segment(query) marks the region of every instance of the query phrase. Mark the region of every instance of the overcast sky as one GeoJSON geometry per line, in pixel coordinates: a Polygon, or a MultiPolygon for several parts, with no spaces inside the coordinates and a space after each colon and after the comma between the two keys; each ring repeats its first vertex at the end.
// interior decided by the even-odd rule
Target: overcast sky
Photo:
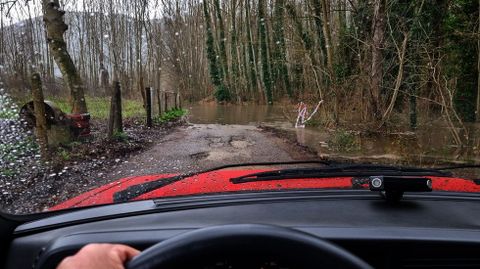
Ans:
{"type": "MultiPolygon", "coordinates": [[[[34,17],[41,16],[41,0],[28,0],[30,1],[22,0],[17,0],[15,4],[10,3],[2,6],[1,15],[4,21],[4,23],[8,24],[15,23],[19,21],[24,20],[29,18],[29,16],[34,17]],[[7,13],[9,9],[9,13],[7,13]]],[[[82,1],[68,0],[61,0],[65,8],[64,9],[68,11],[77,10],[83,10],[82,1]]],[[[1,3],[9,2],[9,0],[0,0],[0,4],[1,3]]]]}
{"type": "MultiPolygon", "coordinates": [[[[29,16],[33,17],[42,16],[41,4],[41,0],[17,0],[13,7],[7,15],[7,11],[13,4],[0,5],[2,8],[0,14],[2,18],[5,25],[7,25],[21,21],[29,18],[29,16]]],[[[61,5],[64,10],[69,11],[84,11],[84,1],[80,0],[60,0],[61,5]]],[[[160,7],[153,8],[153,1],[149,1],[152,6],[146,10],[149,12],[151,18],[158,16],[159,11],[160,7]]],[[[8,0],[0,0],[0,3],[11,2],[8,0]]],[[[103,0],[97,0],[100,1],[105,1],[103,0]]],[[[92,0],[87,0],[88,2],[92,0]]]]}

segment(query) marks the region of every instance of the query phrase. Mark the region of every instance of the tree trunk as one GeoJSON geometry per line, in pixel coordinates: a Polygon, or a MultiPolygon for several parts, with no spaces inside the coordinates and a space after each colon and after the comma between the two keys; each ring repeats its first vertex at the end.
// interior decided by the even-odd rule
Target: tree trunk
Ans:
{"type": "Polygon", "coordinates": [[[168,110],[168,93],[166,92],[164,92],[164,108],[165,114],[168,110]]]}
{"type": "MultiPolygon", "coordinates": [[[[309,59],[312,71],[315,78],[315,83],[320,97],[323,101],[322,85],[321,87],[319,77],[317,70],[319,68],[316,56],[315,55],[316,51],[314,48],[314,44],[313,39],[309,34],[308,30],[305,30],[301,20],[298,15],[297,11],[295,7],[291,2],[286,5],[287,12],[293,21],[295,28],[296,32],[300,35],[303,45],[305,49],[305,55],[306,59],[309,59]]],[[[319,39],[323,36],[321,33],[322,32],[321,27],[321,21],[319,21],[320,29],[320,34],[319,39]]],[[[295,83],[296,87],[304,88],[298,83],[295,83]]],[[[324,110],[326,106],[322,106],[322,110],[324,110]]],[[[303,79],[301,78],[296,80],[302,81],[303,79]]]]}
{"type": "Polygon", "coordinates": [[[146,105],[145,107],[146,111],[146,126],[148,127],[152,127],[153,123],[152,125],[152,92],[150,87],[146,87],[145,89],[146,105]]]}
{"type": "Polygon", "coordinates": [[[372,30],[373,34],[372,43],[372,61],[370,79],[370,90],[372,101],[371,99],[372,108],[371,106],[373,119],[380,120],[382,116],[382,107],[381,92],[383,76],[383,48],[385,40],[385,29],[386,25],[385,14],[385,0],[375,0],[374,5],[374,12],[372,24],[372,30]]]}
{"type": "Polygon", "coordinates": [[[327,85],[330,85],[332,98],[331,103],[333,107],[333,118],[335,123],[338,124],[339,120],[339,103],[338,92],[336,83],[336,79],[334,69],[334,50],[332,38],[332,27],[334,32],[335,30],[334,26],[331,22],[330,9],[330,2],[326,0],[321,0],[322,16],[322,21],[323,33],[325,41],[325,46],[327,57],[327,72],[328,76],[327,85]]]}
{"type": "Polygon", "coordinates": [[[84,86],[74,63],[67,50],[67,45],[63,36],[69,27],[64,22],[63,18],[65,11],[61,10],[59,4],[59,0],[42,0],[44,15],[44,21],[47,32],[47,41],[55,61],[60,70],[65,81],[65,83],[71,94],[72,113],[77,114],[88,113],[84,95],[84,86]]]}
{"type": "Polygon", "coordinates": [[[259,0],[258,3],[259,28],[260,42],[261,53],[262,65],[263,79],[265,90],[265,94],[268,105],[273,103],[272,85],[269,63],[268,46],[267,28],[266,23],[265,0],[259,0]]]}
{"type": "Polygon", "coordinates": [[[238,86],[239,78],[239,67],[240,65],[238,60],[237,41],[237,35],[236,14],[236,10],[237,0],[230,0],[231,2],[231,59],[231,69],[232,73],[231,76],[230,91],[234,91],[238,102],[240,102],[239,85],[238,86]]]}
{"type": "Polygon", "coordinates": [[[416,130],[417,126],[417,110],[416,91],[415,87],[411,86],[409,86],[409,111],[409,119],[410,127],[412,131],[416,130]]]}
{"type": "Polygon", "coordinates": [[[31,78],[31,83],[32,93],[36,123],[35,133],[40,149],[41,156],[44,161],[49,159],[48,148],[47,123],[45,113],[45,106],[41,79],[39,73],[34,73],[31,78]]]}
{"type": "Polygon", "coordinates": [[[403,82],[404,72],[405,54],[406,54],[408,38],[408,33],[406,33],[400,49],[397,45],[397,49],[399,63],[399,66],[397,76],[395,83],[393,96],[392,97],[390,103],[386,109],[384,115],[383,113],[382,120],[380,126],[381,127],[388,119],[394,108],[399,92],[401,86],[403,82]]]}
{"type": "Polygon", "coordinates": [[[160,88],[157,88],[157,96],[158,112],[158,113],[159,118],[162,114],[162,110],[161,97],[161,92],[160,88]]]}
{"type": "Polygon", "coordinates": [[[122,108],[122,102],[121,89],[120,82],[116,81],[113,84],[112,96],[111,101],[111,105],[108,126],[108,138],[112,138],[115,133],[119,133],[123,132],[122,108]]]}
{"type": "Polygon", "coordinates": [[[227,58],[226,45],[227,38],[226,38],[224,22],[223,20],[222,13],[219,0],[214,0],[215,9],[216,13],[216,16],[219,28],[219,33],[220,43],[219,41],[220,47],[220,61],[222,65],[223,73],[226,87],[230,87],[230,75],[228,67],[228,62],[227,58]]]}
{"type": "Polygon", "coordinates": [[[108,71],[105,67],[102,59],[102,61],[100,64],[100,86],[103,92],[103,95],[106,96],[110,95],[109,88],[110,90],[109,83],[109,75],[108,71]]]}
{"type": "Polygon", "coordinates": [[[286,59],[285,36],[284,32],[285,8],[285,0],[275,0],[274,17],[274,24],[273,31],[274,45],[273,43],[274,49],[273,55],[274,63],[273,78],[276,84],[280,78],[289,97],[293,96],[292,88],[290,82],[288,70],[286,63],[286,59]]]}
{"type": "MultiPolygon", "coordinates": [[[[250,7],[251,9],[250,0],[247,0],[246,7],[246,21],[248,45],[249,65],[251,66],[250,71],[250,84],[251,90],[255,92],[259,91],[260,92],[261,90],[259,86],[258,88],[258,80],[257,76],[258,72],[257,63],[257,57],[255,54],[255,49],[254,47],[252,33],[251,24],[250,7]]],[[[259,98],[263,99],[263,94],[259,94],[259,98]]]]}
{"type": "Polygon", "coordinates": [[[215,87],[215,96],[218,101],[228,101],[230,97],[229,93],[224,84],[223,77],[222,69],[219,62],[215,48],[213,31],[211,21],[210,13],[208,9],[208,1],[204,1],[203,6],[206,26],[207,36],[206,42],[207,50],[207,58],[209,61],[209,69],[212,82],[215,87]]]}
{"type": "MultiPolygon", "coordinates": [[[[329,16],[330,11],[329,10],[329,6],[326,0],[321,0],[322,14],[323,28],[323,32],[325,40],[325,44],[327,55],[327,61],[328,71],[330,76],[333,76],[333,72],[334,52],[332,42],[330,26],[331,27],[329,16]]],[[[329,79],[333,80],[332,78],[329,79]]]]}
{"type": "Polygon", "coordinates": [[[320,49],[320,60],[324,65],[325,63],[325,55],[326,53],[324,43],[325,45],[325,39],[323,33],[322,16],[322,12],[320,0],[312,0],[312,4],[314,13],[314,18],[316,29],[318,40],[318,45],[320,49]]]}
{"type": "MultiPolygon", "coordinates": [[[[6,44],[4,25],[4,16],[0,16],[0,63],[5,63],[5,53],[6,47],[5,42],[6,44]]],[[[0,77],[2,77],[3,79],[4,73],[4,68],[0,68],[0,77]]]]}
{"type": "MultiPolygon", "coordinates": [[[[477,80],[477,94],[476,113],[476,121],[479,122],[480,122],[480,13],[479,11],[478,19],[477,42],[477,71],[478,75],[477,80]]],[[[479,8],[480,6],[480,0],[479,1],[479,8]]]]}

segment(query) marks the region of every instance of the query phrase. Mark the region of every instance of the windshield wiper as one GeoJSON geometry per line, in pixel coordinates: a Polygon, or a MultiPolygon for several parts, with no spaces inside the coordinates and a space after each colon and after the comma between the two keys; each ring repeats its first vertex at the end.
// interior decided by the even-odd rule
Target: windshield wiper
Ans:
{"type": "Polygon", "coordinates": [[[121,191],[115,193],[113,198],[114,202],[126,202],[142,195],[178,181],[201,174],[229,168],[252,166],[265,166],[284,165],[307,164],[319,164],[327,167],[320,168],[283,169],[250,174],[236,178],[229,179],[234,184],[238,184],[250,182],[287,179],[316,178],[348,176],[372,176],[376,175],[389,176],[436,176],[449,177],[453,175],[449,172],[445,172],[442,170],[448,170],[464,168],[477,168],[480,166],[468,166],[448,167],[436,169],[406,167],[363,164],[342,165],[338,162],[313,160],[313,161],[272,162],[254,163],[246,163],[221,166],[198,172],[189,173],[166,178],[162,178],[141,184],[131,186],[121,191]]]}
{"type": "Polygon", "coordinates": [[[235,178],[231,178],[230,181],[234,184],[238,184],[263,181],[289,179],[321,178],[332,177],[347,177],[376,176],[380,175],[385,176],[434,176],[449,177],[453,175],[449,172],[447,172],[436,169],[422,168],[418,168],[395,166],[376,165],[364,164],[354,164],[352,165],[341,165],[332,167],[316,168],[286,169],[262,172],[250,174],[235,178]]]}
{"type": "Polygon", "coordinates": [[[189,173],[175,176],[167,178],[161,178],[148,182],[136,185],[131,186],[121,191],[115,193],[112,200],[116,203],[129,201],[137,197],[178,181],[201,174],[231,168],[251,166],[264,166],[285,165],[308,164],[317,164],[329,166],[333,164],[334,162],[318,160],[313,160],[311,161],[302,161],[280,162],[273,162],[251,163],[234,164],[230,165],[221,166],[198,172],[189,173]]]}

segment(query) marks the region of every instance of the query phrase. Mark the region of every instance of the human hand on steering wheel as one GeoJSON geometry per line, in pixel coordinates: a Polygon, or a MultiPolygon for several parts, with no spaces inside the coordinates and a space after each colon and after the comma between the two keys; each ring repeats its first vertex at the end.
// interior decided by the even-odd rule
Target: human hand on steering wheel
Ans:
{"type": "Polygon", "coordinates": [[[125,245],[103,244],[89,244],[84,247],[77,253],[73,256],[68,257],[63,260],[57,268],[58,269],[108,269],[124,269],[124,264],[140,253],[140,251],[125,245]]]}
{"type": "Polygon", "coordinates": [[[238,253],[242,254],[246,257],[252,257],[248,254],[258,254],[268,256],[273,254],[277,257],[286,257],[300,268],[311,268],[311,264],[318,268],[371,269],[369,265],[347,251],[315,236],[291,229],[267,225],[243,224],[245,225],[227,225],[201,229],[176,236],[154,245],[141,253],[137,250],[124,245],[96,244],[90,244],[81,249],[76,255],[68,257],[61,262],[57,269],[122,269],[187,268],[185,262],[200,261],[204,258],[215,257],[216,255],[238,253]]]}

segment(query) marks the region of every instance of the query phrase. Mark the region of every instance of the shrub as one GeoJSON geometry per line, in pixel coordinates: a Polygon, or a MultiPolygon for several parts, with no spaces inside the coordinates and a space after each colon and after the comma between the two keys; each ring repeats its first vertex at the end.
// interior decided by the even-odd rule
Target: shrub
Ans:
{"type": "Polygon", "coordinates": [[[178,119],[187,114],[187,110],[181,109],[172,109],[172,110],[165,112],[162,116],[158,116],[153,119],[154,123],[159,124],[165,124],[163,123],[174,121],[178,119]]]}
{"type": "Polygon", "coordinates": [[[332,135],[332,136],[328,142],[329,147],[333,150],[341,152],[350,152],[354,151],[359,150],[359,146],[355,138],[354,134],[351,133],[345,130],[340,129],[335,131],[332,135]]]}

